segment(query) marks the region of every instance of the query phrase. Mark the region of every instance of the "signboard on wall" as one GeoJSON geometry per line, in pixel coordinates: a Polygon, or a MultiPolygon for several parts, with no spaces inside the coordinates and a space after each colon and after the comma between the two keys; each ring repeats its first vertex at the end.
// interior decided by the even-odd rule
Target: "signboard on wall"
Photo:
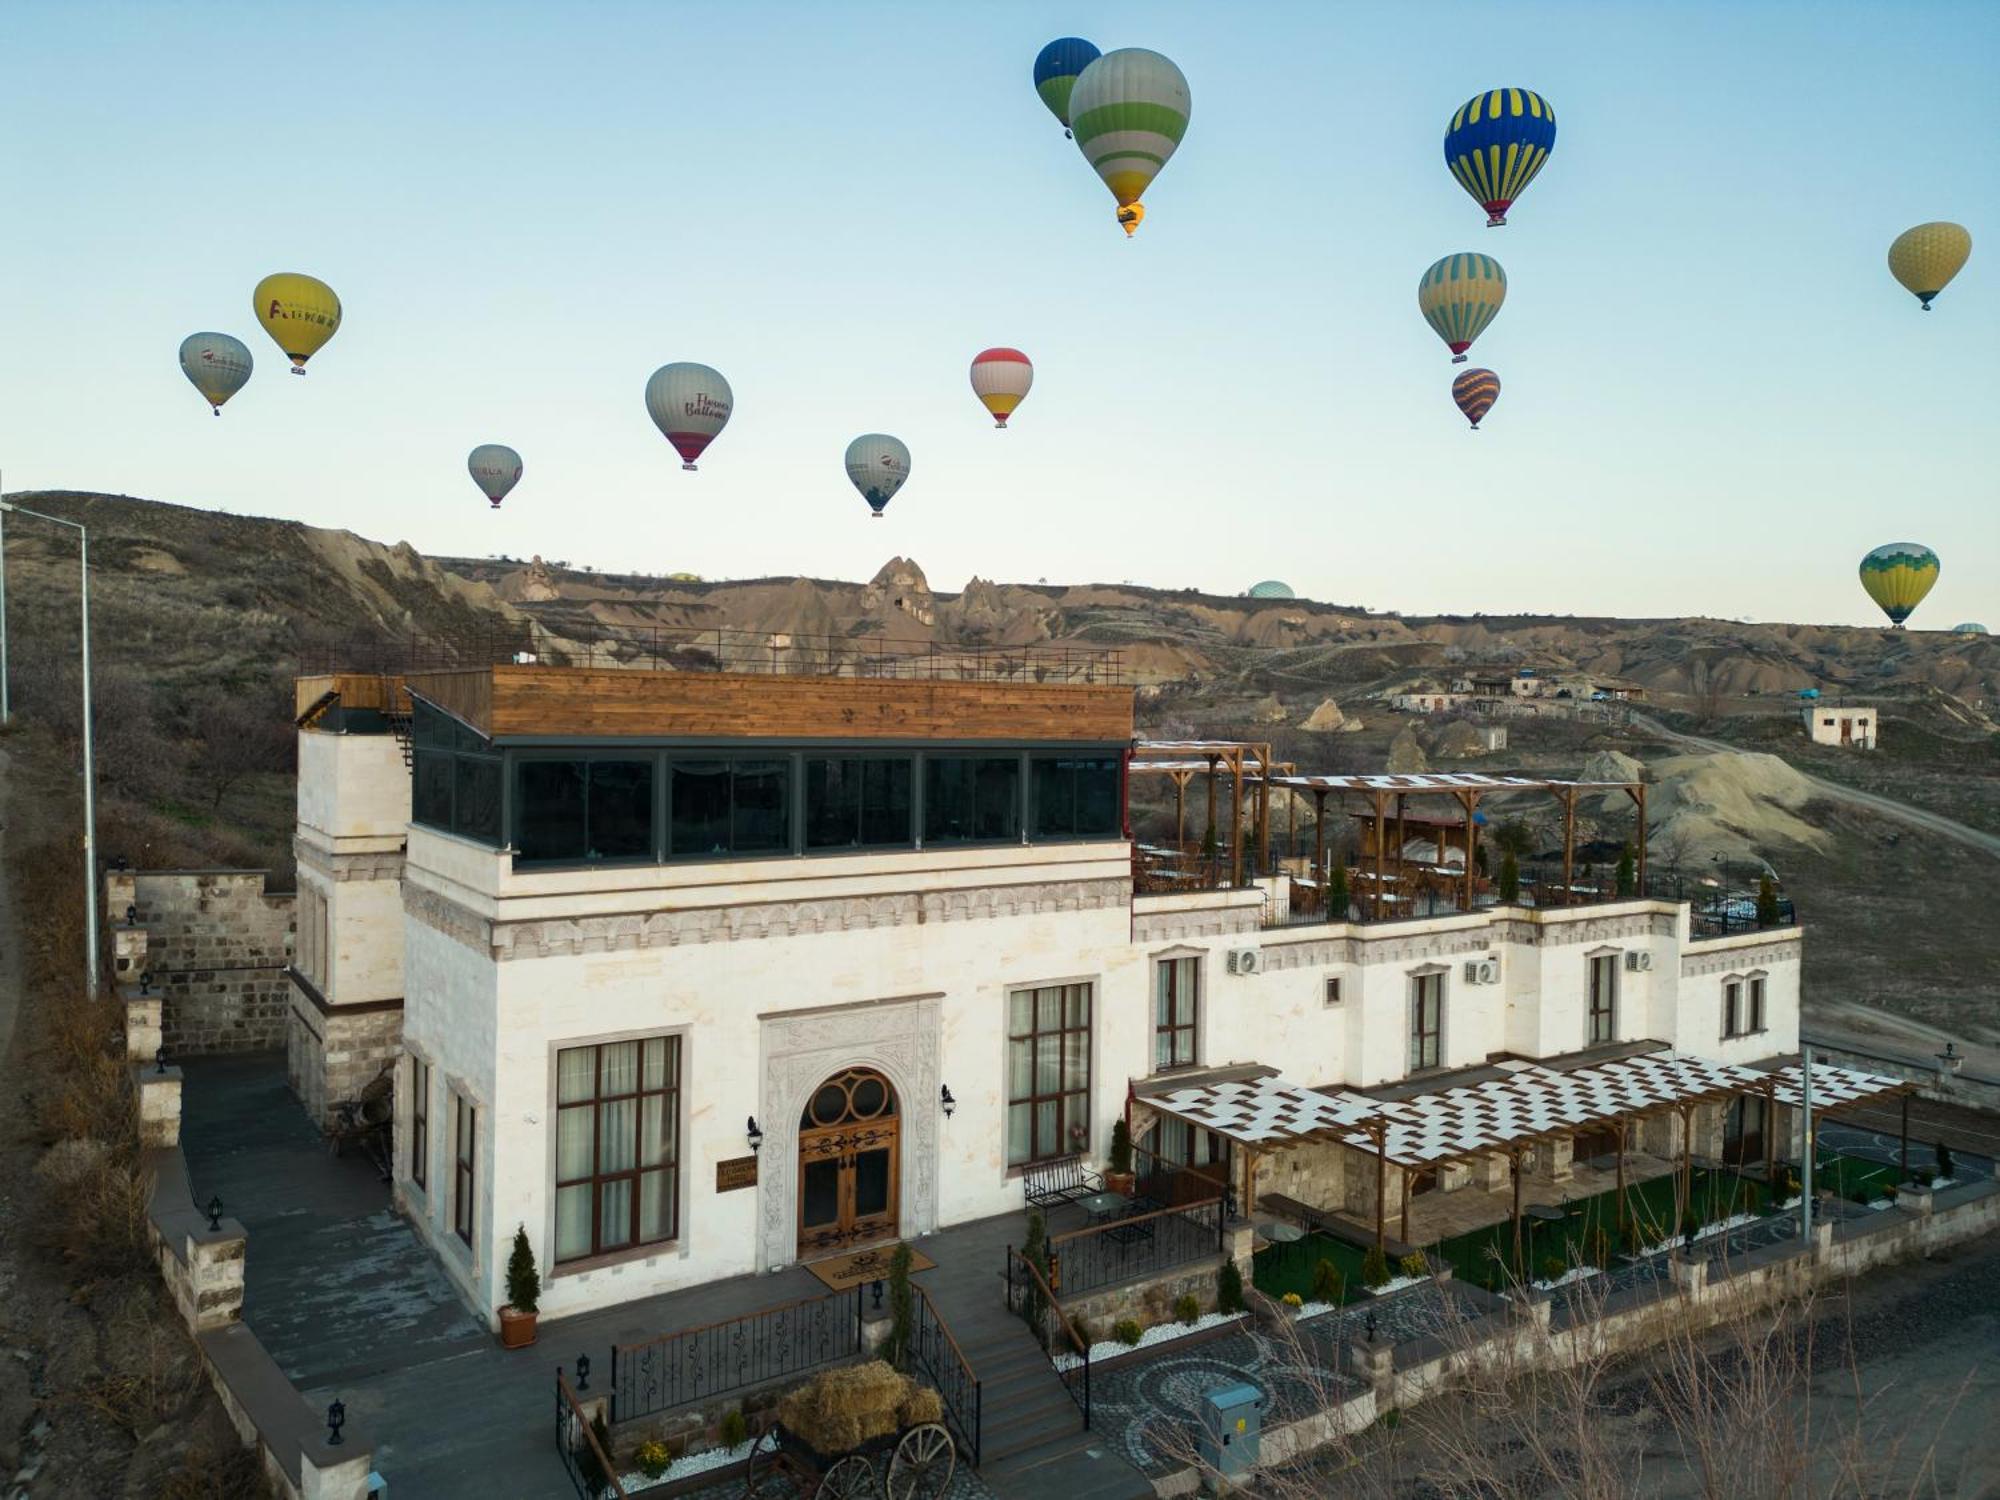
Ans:
{"type": "Polygon", "coordinates": [[[718,1161],[716,1165],[716,1179],[715,1192],[720,1193],[754,1187],[758,1181],[758,1155],[752,1155],[718,1161]]]}

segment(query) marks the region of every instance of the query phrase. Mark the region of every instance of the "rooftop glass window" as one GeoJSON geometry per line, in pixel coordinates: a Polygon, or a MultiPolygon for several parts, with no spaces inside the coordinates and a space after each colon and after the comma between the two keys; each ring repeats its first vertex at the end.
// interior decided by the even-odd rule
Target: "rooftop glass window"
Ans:
{"type": "Polygon", "coordinates": [[[412,817],[415,822],[496,846],[501,842],[501,759],[488,740],[421,701],[414,701],[411,722],[412,817]]]}
{"type": "Polygon", "coordinates": [[[790,811],[791,762],[782,758],[747,759],[676,761],[671,766],[669,854],[674,857],[786,852],[791,848],[790,811]]]}
{"type": "Polygon", "coordinates": [[[809,757],[804,761],[805,843],[808,850],[910,845],[913,841],[913,763],[910,757],[809,757]]]}
{"type": "Polygon", "coordinates": [[[524,759],[518,763],[516,820],[518,857],[525,862],[566,862],[650,858],[656,853],[653,819],[654,760],[608,757],[524,759]]]}
{"type": "Polygon", "coordinates": [[[927,756],[924,779],[924,839],[927,844],[1017,840],[1020,833],[1019,793],[1021,778],[1020,757],[927,756]]]}
{"type": "Polygon", "coordinates": [[[1046,839],[1080,839],[1113,838],[1122,836],[1121,782],[1122,760],[1114,756],[1035,757],[1032,762],[1033,836],[1046,839]]]}

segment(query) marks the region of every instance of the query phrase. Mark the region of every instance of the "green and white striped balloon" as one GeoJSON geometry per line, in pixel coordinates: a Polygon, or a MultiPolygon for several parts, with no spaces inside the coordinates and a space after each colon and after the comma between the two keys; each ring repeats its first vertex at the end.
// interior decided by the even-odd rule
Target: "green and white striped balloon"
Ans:
{"type": "Polygon", "coordinates": [[[1178,148],[1190,121],[1191,99],[1186,78],[1169,58],[1146,49],[1130,48],[1109,52],[1089,64],[1077,80],[1070,99],[1070,123],[1077,145],[1118,202],[1118,220],[1130,237],[1145,215],[1141,197],[1178,148]]]}

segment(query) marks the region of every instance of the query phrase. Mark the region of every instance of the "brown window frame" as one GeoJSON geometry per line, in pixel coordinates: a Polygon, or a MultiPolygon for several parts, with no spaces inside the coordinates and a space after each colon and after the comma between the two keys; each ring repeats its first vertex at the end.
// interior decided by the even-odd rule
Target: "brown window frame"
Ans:
{"type": "Polygon", "coordinates": [[[1442,1046],[1443,1012],[1445,999],[1445,976],[1442,971],[1411,976],[1409,1047],[1409,1073],[1415,1073],[1441,1067],[1443,1059],[1442,1046]],[[1425,1026],[1427,1000],[1433,1009],[1430,1027],[1425,1026]]]}
{"type": "Polygon", "coordinates": [[[1078,1153],[1080,1148],[1070,1143],[1077,1125],[1088,1135],[1092,1069],[1091,1042],[1096,1013],[1095,985],[1090,981],[1072,983],[1015,987],[1007,990],[1008,1018],[1007,1098],[1008,1123],[1003,1124],[1003,1144],[1010,1168],[1024,1167],[1078,1153]],[[1065,1082],[1059,1065],[1057,1087],[1053,1093],[1037,1092],[1035,1058],[1040,1039],[1053,1037],[1059,1059],[1065,1055],[1064,1036],[1082,1034],[1083,1077],[1080,1085],[1065,1082]],[[1025,994],[1035,998],[1049,990],[1063,991],[1060,1024],[1053,1030],[1041,1030],[1039,1020],[1041,1007],[1038,998],[1029,999],[1029,1031],[1014,1032],[1012,1014],[1014,996],[1025,994]],[[1029,1123],[1028,1154],[1017,1161],[1012,1155],[1011,1113],[1015,1107],[1027,1106],[1029,1123]],[[1013,1048],[1024,1043],[1028,1050],[1028,1093],[1018,1098],[1012,1094],[1013,1048]],[[1054,1143],[1044,1143],[1039,1138],[1041,1106],[1052,1102],[1055,1108],[1054,1143]],[[1082,1025],[1071,1025],[1073,991],[1081,991],[1086,1000],[1082,1025]],[[1069,1097],[1082,1094],[1085,1118],[1079,1122],[1067,1119],[1069,1097]]]}
{"type": "Polygon", "coordinates": [[[1619,954],[1591,955],[1588,979],[1587,1045],[1596,1045],[1617,1041],[1617,1011],[1619,972],[1619,954]]]}
{"type": "Polygon", "coordinates": [[[1738,977],[1723,981],[1723,1040],[1732,1039],[1747,1034],[1741,1027],[1744,981],[1738,977]]]}
{"type": "Polygon", "coordinates": [[[1765,1019],[1765,1003],[1766,983],[1764,975],[1750,975],[1746,981],[1746,997],[1749,1003],[1747,1034],[1758,1034],[1766,1030],[1765,1019]]]}
{"type": "Polygon", "coordinates": [[[1343,982],[1340,976],[1328,976],[1325,980],[1323,1003],[1327,1007],[1340,1006],[1343,1002],[1343,982]]]}
{"type": "Polygon", "coordinates": [[[1185,955],[1155,959],[1153,1073],[1161,1073],[1199,1066],[1199,1020],[1202,984],[1201,959],[1195,956],[1185,955]],[[1179,980],[1183,974],[1190,976],[1189,996],[1181,996],[1179,980]],[[1169,1012],[1165,1020],[1160,1016],[1163,1004],[1169,1012]]]}
{"type": "Polygon", "coordinates": [[[588,1051],[594,1053],[591,1096],[555,1105],[558,1134],[564,1113],[591,1110],[592,1158],[590,1174],[567,1179],[561,1176],[559,1160],[553,1180],[556,1196],[566,1188],[590,1186],[590,1248],[565,1257],[558,1252],[555,1264],[561,1265],[673,1243],[681,1232],[681,1165],[685,1149],[681,1119],[683,1050],[680,1034],[656,1035],[557,1049],[558,1071],[563,1053],[588,1051]],[[630,1101],[633,1133],[630,1169],[604,1171],[605,1105],[630,1101]],[[668,1125],[672,1149],[665,1164],[649,1163],[642,1158],[646,1099],[658,1096],[668,1125]],[[604,1053],[609,1047],[631,1043],[638,1048],[634,1089],[612,1094],[604,1093],[604,1053]],[[606,1189],[623,1189],[628,1195],[627,1216],[632,1238],[609,1246],[603,1242],[603,1200],[606,1189]],[[664,1233],[648,1237],[642,1233],[641,1190],[643,1179],[654,1172],[663,1175],[664,1233]],[[645,1045],[656,1040],[664,1043],[665,1060],[660,1087],[646,1086],[645,1045]]]}
{"type": "Polygon", "coordinates": [[[411,1101],[410,1182],[419,1189],[428,1189],[428,1179],[430,1065],[423,1059],[412,1054],[411,1101]]]}
{"type": "Polygon", "coordinates": [[[453,1230],[468,1247],[472,1246],[475,1216],[477,1107],[463,1094],[454,1092],[454,1169],[453,1230]]]}

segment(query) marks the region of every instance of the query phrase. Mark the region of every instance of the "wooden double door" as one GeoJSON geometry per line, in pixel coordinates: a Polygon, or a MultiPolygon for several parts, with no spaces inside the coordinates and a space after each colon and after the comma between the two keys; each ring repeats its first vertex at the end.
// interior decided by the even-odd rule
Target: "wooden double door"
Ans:
{"type": "Polygon", "coordinates": [[[827,1080],[813,1094],[801,1116],[799,1149],[798,1250],[801,1257],[844,1251],[897,1237],[899,1226],[900,1120],[894,1090],[883,1076],[869,1069],[853,1069],[827,1080]]]}

